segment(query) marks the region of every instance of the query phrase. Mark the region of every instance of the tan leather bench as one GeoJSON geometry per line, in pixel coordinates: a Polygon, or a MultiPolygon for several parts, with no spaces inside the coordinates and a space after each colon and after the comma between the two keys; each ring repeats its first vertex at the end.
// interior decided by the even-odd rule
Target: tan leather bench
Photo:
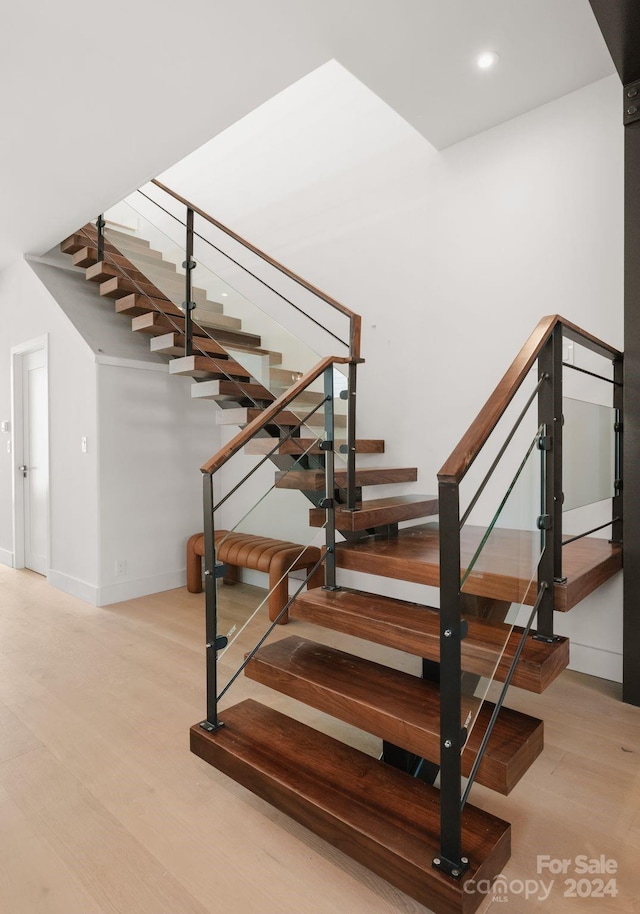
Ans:
{"type": "MultiPolygon", "coordinates": [[[[217,530],[215,534],[216,558],[228,567],[223,580],[227,584],[238,583],[240,567],[269,573],[269,619],[274,621],[288,601],[288,572],[300,569],[311,571],[321,557],[320,548],[313,546],[303,547],[294,543],[255,535],[217,530]]],[[[192,593],[202,592],[202,558],[204,554],[204,533],[191,535],[187,543],[187,590],[192,593]]],[[[321,565],[312,575],[307,584],[308,589],[322,586],[324,582],[324,571],[321,565]]],[[[288,623],[288,612],[280,619],[280,624],[288,623]]]]}

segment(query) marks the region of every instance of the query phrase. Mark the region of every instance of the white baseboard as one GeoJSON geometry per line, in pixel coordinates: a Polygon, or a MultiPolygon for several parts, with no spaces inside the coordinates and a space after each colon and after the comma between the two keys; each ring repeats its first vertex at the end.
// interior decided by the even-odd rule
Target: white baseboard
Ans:
{"type": "Polygon", "coordinates": [[[622,683],[623,657],[621,653],[581,644],[571,639],[570,644],[570,658],[569,669],[616,682],[622,683]]]}
{"type": "Polygon", "coordinates": [[[54,587],[73,596],[77,597],[94,606],[99,605],[97,601],[99,592],[97,587],[89,583],[50,568],[47,574],[47,582],[54,587]]]}
{"type": "Polygon", "coordinates": [[[14,566],[14,558],[13,553],[8,550],[0,549],[0,564],[6,565],[11,568],[15,567],[14,566]]]}
{"type": "Polygon", "coordinates": [[[186,569],[179,570],[149,577],[123,581],[101,587],[97,592],[97,606],[104,606],[123,601],[186,586],[186,569]]]}
{"type": "Polygon", "coordinates": [[[47,577],[48,583],[64,592],[77,597],[94,606],[100,607],[151,594],[182,587],[186,585],[186,569],[145,578],[124,581],[102,587],[98,587],[50,568],[47,577]]]}

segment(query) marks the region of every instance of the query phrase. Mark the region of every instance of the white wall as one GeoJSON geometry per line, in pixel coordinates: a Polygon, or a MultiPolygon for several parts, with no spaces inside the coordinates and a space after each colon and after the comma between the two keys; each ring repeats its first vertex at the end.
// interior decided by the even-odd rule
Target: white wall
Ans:
{"type": "MultiPolygon", "coordinates": [[[[418,465],[420,473],[416,491],[435,491],[437,470],[542,315],[558,312],[615,345],[622,346],[622,140],[617,79],[608,78],[439,153],[384,104],[333,62],[270,102],[255,116],[249,116],[163,176],[162,180],[363,316],[363,353],[367,361],[360,374],[359,435],[387,439],[386,465],[418,465]]],[[[621,591],[618,579],[603,588],[558,625],[574,639],[574,665],[613,678],[621,678],[621,591]]],[[[398,590],[397,584],[370,578],[370,587],[398,590]]]]}
{"type": "Polygon", "coordinates": [[[214,405],[207,401],[192,401],[190,393],[191,380],[168,375],[167,365],[119,361],[114,364],[98,364],[99,464],[100,553],[100,590],[97,598],[98,606],[186,584],[185,561],[186,540],[192,534],[202,530],[202,476],[198,468],[218,449],[219,434],[215,426],[214,405]],[[126,561],[126,571],[119,575],[116,565],[117,560],[126,561]]]}
{"type": "MultiPolygon", "coordinates": [[[[96,584],[98,571],[97,528],[97,464],[95,398],[95,368],[93,354],[24,260],[20,260],[0,273],[0,319],[2,326],[0,345],[0,416],[9,420],[11,413],[10,348],[48,333],[49,365],[50,501],[50,582],[86,598],[96,584]],[[81,453],[81,439],[85,435],[89,441],[87,453],[81,453]]],[[[14,470],[14,455],[7,452],[7,435],[0,432],[0,560],[8,564],[13,563],[12,496],[12,477],[14,470]]]]}
{"type": "MultiPolygon", "coordinates": [[[[97,606],[185,584],[185,547],[187,536],[202,529],[201,464],[218,449],[219,433],[215,425],[214,405],[206,401],[192,402],[189,379],[170,377],[167,364],[156,356],[149,356],[147,337],[144,352],[120,336],[130,333],[126,319],[118,324],[109,301],[109,329],[104,333],[104,303],[98,296],[78,299],[76,277],[64,270],[20,260],[0,274],[0,316],[3,328],[0,349],[0,419],[11,418],[10,348],[48,333],[49,351],[50,450],[50,516],[51,564],[47,580],[54,585],[97,606]],[[94,309],[93,318],[84,313],[80,323],[88,338],[99,351],[103,346],[112,353],[94,352],[68,318],[75,316],[80,304],[94,309]],[[116,575],[116,558],[126,561],[126,573],[116,575]],[[87,437],[87,453],[81,451],[81,437],[87,437]]],[[[13,565],[12,496],[13,455],[7,453],[6,442],[11,436],[0,432],[0,561],[13,565]]]]}

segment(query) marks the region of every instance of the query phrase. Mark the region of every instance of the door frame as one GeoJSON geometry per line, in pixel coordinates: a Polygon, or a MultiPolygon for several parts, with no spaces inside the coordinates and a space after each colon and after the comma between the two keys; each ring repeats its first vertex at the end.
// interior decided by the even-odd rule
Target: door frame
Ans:
{"type": "Polygon", "coordinates": [[[37,351],[43,351],[47,393],[46,404],[46,451],[47,455],[45,463],[47,476],[46,513],[47,548],[46,553],[47,575],[51,562],[50,495],[49,489],[50,477],[49,379],[48,333],[11,347],[11,420],[13,452],[12,495],[13,517],[13,564],[16,569],[25,568],[25,554],[24,541],[25,529],[23,483],[24,478],[18,468],[24,461],[23,384],[23,357],[37,351]]]}

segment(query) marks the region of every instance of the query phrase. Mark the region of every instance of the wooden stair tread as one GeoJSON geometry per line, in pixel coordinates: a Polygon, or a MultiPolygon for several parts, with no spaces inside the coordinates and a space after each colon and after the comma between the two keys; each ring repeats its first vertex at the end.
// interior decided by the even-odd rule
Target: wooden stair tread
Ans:
{"type": "MultiPolygon", "coordinates": [[[[171,332],[163,335],[153,336],[150,342],[150,347],[151,351],[157,352],[169,355],[184,355],[186,338],[182,335],[176,332],[171,332]]],[[[214,340],[204,336],[193,336],[192,343],[193,348],[204,354],[214,354],[224,358],[228,357],[228,352],[214,340]]]]}
{"type": "MultiPolygon", "coordinates": [[[[321,455],[326,452],[319,447],[320,440],[316,438],[292,438],[287,440],[283,440],[277,452],[281,455],[288,454],[307,454],[321,455]]],[[[275,446],[276,442],[272,437],[252,438],[244,448],[244,453],[251,456],[262,456],[270,451],[275,446]]],[[[356,444],[356,452],[362,454],[377,454],[384,453],[384,440],[378,439],[357,439],[356,444]]],[[[342,449],[343,443],[346,450],[346,442],[335,441],[336,449],[342,449]]]]}
{"type": "MultiPolygon", "coordinates": [[[[166,317],[159,312],[150,311],[132,318],[132,331],[158,335],[175,332],[177,327],[182,333],[184,330],[184,316],[166,317]]],[[[250,342],[255,339],[260,343],[260,338],[239,330],[227,329],[226,322],[237,320],[223,315],[215,315],[220,321],[221,326],[214,326],[213,322],[208,323],[208,331],[194,323],[193,330],[195,336],[205,336],[209,335],[230,349],[234,349],[234,344],[239,341],[250,342]],[[224,327],[221,322],[225,322],[224,327]]]]}
{"type": "MultiPolygon", "coordinates": [[[[216,423],[222,425],[232,424],[242,426],[246,425],[262,413],[262,409],[250,407],[241,407],[224,409],[216,413],[216,423]]],[[[283,410],[269,423],[269,427],[282,427],[286,428],[297,426],[305,415],[303,410],[298,416],[287,410],[283,410]]],[[[324,426],[324,417],[316,413],[306,419],[302,427],[307,426],[311,427],[324,426]]],[[[336,427],[346,427],[346,416],[336,415],[334,419],[336,427]]]]}
{"type": "MultiPolygon", "coordinates": [[[[80,231],[73,234],[62,241],[59,246],[61,252],[69,255],[73,257],[79,252],[88,247],[95,247],[97,235],[88,233],[86,234],[80,231]]],[[[112,244],[105,237],[104,247],[105,253],[121,254],[120,249],[112,244]]]]}
{"type": "Polygon", "coordinates": [[[174,359],[169,364],[169,372],[173,375],[209,378],[223,380],[228,377],[232,377],[248,381],[250,377],[249,371],[244,367],[230,358],[213,358],[208,356],[192,355],[174,359]]]}
{"type": "MultiPolygon", "coordinates": [[[[99,295],[114,298],[120,298],[130,294],[142,294],[158,300],[169,300],[176,304],[184,299],[184,288],[177,284],[173,286],[166,284],[164,289],[160,289],[146,278],[144,274],[134,272],[131,277],[120,274],[114,275],[99,282],[99,295]]],[[[241,322],[238,318],[229,317],[222,314],[223,306],[216,302],[206,300],[198,303],[198,308],[193,312],[195,321],[196,311],[202,317],[215,322],[221,317],[228,325],[239,329],[241,322]]],[[[96,263],[95,267],[88,268],[87,272],[102,266],[96,263]]]]}
{"type": "MultiPolygon", "coordinates": [[[[417,481],[417,468],[404,468],[372,467],[374,468],[356,468],[356,486],[381,485],[417,481]]],[[[275,484],[276,488],[300,489],[306,491],[322,491],[325,487],[325,475],[324,470],[297,470],[295,471],[277,471],[275,477],[275,484]]],[[[336,486],[343,487],[347,485],[347,470],[335,470],[335,477],[336,486]]]]}
{"type": "Polygon", "coordinates": [[[271,402],[275,399],[275,395],[258,383],[243,383],[240,389],[237,384],[223,379],[206,381],[192,385],[191,396],[195,399],[211,399],[219,402],[223,401],[240,402],[247,400],[254,400],[271,402]]]}
{"type": "Polygon", "coordinates": [[[127,258],[122,258],[125,264],[119,265],[112,263],[110,259],[99,261],[90,266],[85,269],[85,277],[89,282],[101,283],[113,278],[118,278],[134,280],[141,283],[149,283],[150,281],[148,277],[134,266],[127,258]]]}
{"type": "Polygon", "coordinates": [[[176,305],[172,302],[166,299],[160,299],[138,294],[132,293],[115,300],[115,309],[116,313],[121,313],[127,316],[135,316],[148,313],[154,309],[159,309],[157,312],[177,317],[184,318],[184,312],[176,305]]]}
{"type": "MultiPolygon", "coordinates": [[[[245,674],[250,678],[426,759],[440,763],[440,690],[437,684],[309,640],[291,636],[261,648],[245,668],[245,674]]],[[[543,723],[535,718],[502,707],[477,774],[477,782],[503,794],[508,794],[543,749],[543,723]]],[[[469,775],[495,707],[491,702],[480,703],[477,698],[463,697],[461,727],[471,713],[475,722],[462,756],[463,776],[469,775]]]]}
{"type": "MultiPolygon", "coordinates": [[[[377,526],[396,523],[417,518],[437,515],[439,510],[438,497],[433,495],[422,495],[410,494],[363,501],[356,511],[350,511],[344,507],[336,506],[336,529],[353,532],[363,530],[377,526]]],[[[309,524],[314,527],[323,527],[326,521],[326,510],[312,507],[309,511],[309,524]]]]}
{"type": "Polygon", "coordinates": [[[484,895],[463,890],[469,880],[490,879],[500,872],[510,855],[510,826],[506,822],[467,804],[462,817],[462,847],[471,864],[461,880],[452,879],[432,867],[432,860],[439,855],[439,791],[414,778],[252,700],[246,700],[220,714],[225,726],[212,734],[195,725],[191,729],[192,752],[413,897],[439,914],[472,913],[484,899],[484,895]]]}
{"type": "MultiPolygon", "coordinates": [[[[146,266],[152,263],[166,272],[176,274],[176,265],[162,259],[160,252],[147,251],[145,254],[135,253],[135,258],[139,270],[142,265],[146,266]]],[[[85,268],[98,263],[98,252],[97,247],[88,245],[71,255],[75,266],[85,268]]],[[[105,243],[104,256],[107,261],[125,267],[135,267],[132,261],[112,245],[105,243]]]]}
{"type": "MultiPolygon", "coordinates": [[[[437,609],[346,588],[334,591],[315,588],[298,596],[290,608],[290,615],[333,630],[392,647],[429,660],[440,661],[440,617],[437,609]]],[[[462,641],[462,669],[474,675],[491,676],[494,670],[497,681],[504,681],[522,633],[520,626],[510,631],[509,626],[469,617],[467,637],[462,641]]],[[[512,681],[512,685],[538,693],[543,692],[569,663],[569,641],[565,637],[551,644],[535,640],[531,635],[526,641],[512,681]]]]}
{"type": "MultiPolygon", "coordinates": [[[[185,296],[185,287],[184,278],[175,273],[168,273],[164,271],[144,271],[127,259],[121,258],[124,262],[121,269],[116,263],[111,263],[110,258],[96,263],[86,268],[84,277],[89,281],[100,283],[106,283],[113,279],[134,283],[141,287],[146,292],[156,298],[166,298],[172,301],[183,301],[185,296]],[[157,291],[153,293],[147,291],[146,285],[157,291]]],[[[197,302],[198,306],[212,313],[218,314],[223,312],[223,304],[208,300],[206,290],[192,287],[192,298],[197,302]]],[[[104,291],[103,294],[113,297],[112,292],[104,291]]]]}
{"type": "MultiPolygon", "coordinates": [[[[369,539],[355,544],[340,543],[337,550],[337,562],[340,567],[439,587],[439,528],[436,522],[402,529],[397,536],[382,540],[369,539]]],[[[529,605],[535,603],[536,587],[528,584],[535,576],[534,561],[529,569],[523,569],[523,554],[535,556],[539,533],[532,531],[517,531],[495,528],[464,586],[465,592],[505,601],[522,601],[529,605]]],[[[563,546],[563,571],[567,583],[554,583],[554,607],[559,611],[569,610],[622,568],[622,548],[597,537],[586,537],[563,546]]],[[[485,527],[465,525],[461,531],[461,565],[464,570],[472,559],[485,532],[485,527]]]]}

